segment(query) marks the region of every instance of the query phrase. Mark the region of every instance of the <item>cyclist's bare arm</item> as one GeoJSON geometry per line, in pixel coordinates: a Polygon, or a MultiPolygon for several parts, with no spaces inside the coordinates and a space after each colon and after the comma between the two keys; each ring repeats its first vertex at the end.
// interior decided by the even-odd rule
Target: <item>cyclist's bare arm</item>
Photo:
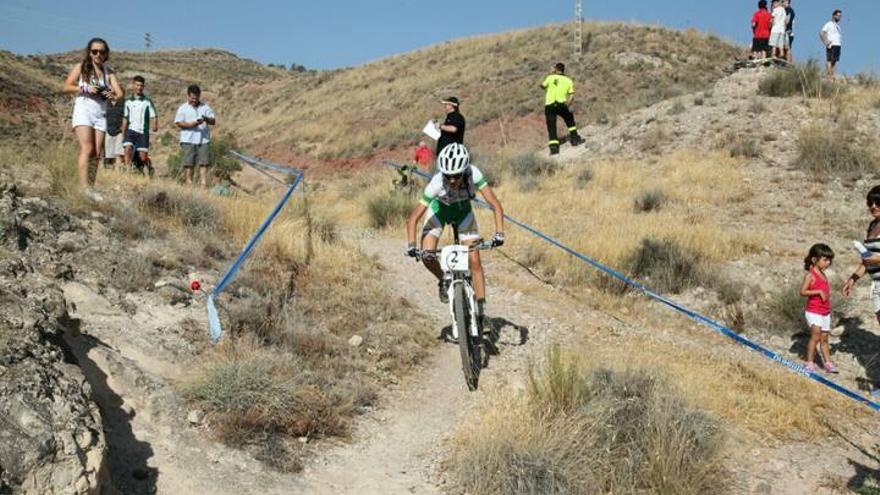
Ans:
{"type": "Polygon", "coordinates": [[[491,186],[485,186],[480,192],[487,203],[492,207],[495,226],[495,232],[503,234],[504,232],[504,212],[501,204],[495,195],[491,186]]]}
{"type": "Polygon", "coordinates": [[[417,244],[416,237],[417,225],[427,209],[426,205],[419,203],[413,210],[407,219],[406,226],[407,240],[409,244],[417,244]]]}

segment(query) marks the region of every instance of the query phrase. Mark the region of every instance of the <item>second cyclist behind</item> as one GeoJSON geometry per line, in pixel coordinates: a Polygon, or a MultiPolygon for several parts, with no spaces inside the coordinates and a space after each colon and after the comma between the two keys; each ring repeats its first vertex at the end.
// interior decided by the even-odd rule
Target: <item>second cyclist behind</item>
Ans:
{"type": "MultiPolygon", "coordinates": [[[[438,173],[434,175],[424,190],[423,197],[407,219],[406,227],[408,243],[407,256],[419,257],[419,250],[416,240],[417,224],[426,211],[431,211],[421,231],[421,250],[426,251],[435,251],[444,227],[451,223],[457,224],[461,244],[472,245],[481,240],[471,202],[479,191],[485,200],[493,209],[495,232],[491,240],[492,247],[500,246],[505,242],[503,208],[483,174],[477,167],[471,165],[467,148],[460,143],[452,143],[442,149],[437,158],[438,173]]],[[[485,297],[485,279],[478,250],[472,250],[469,255],[469,264],[480,316],[484,315],[485,297]]],[[[442,302],[448,303],[447,284],[443,277],[443,272],[436,257],[422,258],[425,267],[438,279],[439,295],[442,302]]]]}

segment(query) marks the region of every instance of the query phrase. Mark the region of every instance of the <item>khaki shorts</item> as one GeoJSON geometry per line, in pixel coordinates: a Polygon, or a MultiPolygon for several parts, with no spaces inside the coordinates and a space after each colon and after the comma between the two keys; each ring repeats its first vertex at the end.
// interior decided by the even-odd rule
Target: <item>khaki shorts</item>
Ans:
{"type": "Polygon", "coordinates": [[[207,166],[211,164],[211,160],[210,143],[197,144],[181,143],[183,154],[181,166],[188,168],[196,166],[207,166]]]}
{"type": "Polygon", "coordinates": [[[106,134],[105,139],[105,158],[112,159],[124,155],[123,140],[123,136],[121,132],[113,136],[106,134]]]}

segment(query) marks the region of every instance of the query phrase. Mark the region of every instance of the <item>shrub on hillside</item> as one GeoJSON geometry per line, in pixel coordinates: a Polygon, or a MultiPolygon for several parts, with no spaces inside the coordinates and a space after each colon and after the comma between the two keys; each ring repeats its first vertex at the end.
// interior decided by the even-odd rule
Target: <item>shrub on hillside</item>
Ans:
{"type": "Polygon", "coordinates": [[[584,169],[578,173],[576,177],[576,186],[582,189],[593,179],[594,175],[593,171],[590,169],[584,169]]]}
{"type": "Polygon", "coordinates": [[[738,136],[729,143],[728,151],[729,151],[731,157],[735,157],[756,158],[760,157],[760,149],[757,140],[748,136],[738,136]]]}
{"type": "Polygon", "coordinates": [[[531,370],[527,389],[523,394],[483,410],[478,420],[467,424],[458,434],[447,464],[453,480],[464,493],[515,495],[581,493],[660,494],[725,493],[729,475],[723,467],[723,432],[718,421],[707,413],[687,407],[678,392],[662,380],[643,372],[620,373],[606,369],[587,370],[577,358],[561,356],[559,350],[550,350],[546,369],[540,375],[531,370]]]}
{"type": "Polygon", "coordinates": [[[770,311],[770,333],[781,335],[786,337],[805,329],[804,314],[804,299],[800,296],[796,287],[790,286],[781,288],[771,295],[769,307],[770,311]]]}
{"type": "Polygon", "coordinates": [[[797,141],[797,150],[798,154],[793,165],[807,170],[821,176],[839,174],[862,174],[880,169],[880,159],[875,151],[876,142],[861,138],[856,131],[841,125],[835,125],[830,129],[828,125],[814,124],[801,129],[797,141]]]}
{"type": "Polygon", "coordinates": [[[156,216],[160,219],[176,219],[183,225],[187,227],[208,227],[215,226],[218,222],[219,212],[214,205],[194,194],[172,188],[162,189],[150,188],[140,194],[137,205],[139,209],[152,216],[156,216]]]}
{"type": "Polygon", "coordinates": [[[520,179],[532,177],[540,177],[553,175],[562,167],[559,163],[544,156],[533,153],[522,153],[503,160],[507,169],[511,174],[520,179]]]}
{"type": "MultiPolygon", "coordinates": [[[[214,177],[222,177],[229,176],[235,172],[242,170],[241,164],[229,154],[229,151],[236,148],[236,141],[234,136],[227,135],[219,137],[213,137],[210,143],[212,164],[211,162],[211,172],[214,177]]],[[[183,153],[182,149],[178,149],[177,152],[169,157],[167,163],[167,174],[172,178],[179,180],[183,178],[183,170],[182,163],[183,153]]],[[[196,169],[195,173],[199,173],[196,169]]]]}
{"type": "Polygon", "coordinates": [[[804,64],[800,64],[780,69],[773,70],[762,79],[759,84],[759,94],[774,97],[803,96],[809,98],[821,98],[831,96],[841,91],[841,87],[824,77],[821,69],[815,60],[811,60],[804,64]]]}
{"type": "Polygon", "coordinates": [[[412,197],[408,193],[397,191],[392,191],[375,197],[370,200],[367,206],[370,223],[373,228],[380,229],[392,225],[402,225],[413,208],[415,203],[412,197]]]}
{"type": "Polygon", "coordinates": [[[645,279],[652,288],[666,292],[678,293],[686,289],[703,284],[707,281],[707,275],[702,256],[697,253],[683,247],[671,240],[656,240],[645,238],[626,260],[625,265],[633,275],[645,279]]]}
{"type": "Polygon", "coordinates": [[[668,201],[668,198],[663,191],[656,189],[644,191],[635,198],[634,203],[634,208],[637,213],[651,212],[660,210],[668,201]]]}

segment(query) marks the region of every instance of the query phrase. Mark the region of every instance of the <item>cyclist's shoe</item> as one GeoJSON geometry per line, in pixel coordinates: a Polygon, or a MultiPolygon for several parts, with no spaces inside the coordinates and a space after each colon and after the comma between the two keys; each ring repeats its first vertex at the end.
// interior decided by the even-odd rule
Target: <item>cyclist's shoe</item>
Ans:
{"type": "Polygon", "coordinates": [[[570,145],[573,146],[577,146],[584,143],[585,141],[580,135],[576,133],[572,133],[570,136],[570,145]]]}
{"type": "Polygon", "coordinates": [[[559,145],[557,144],[551,144],[549,147],[549,154],[552,155],[558,155],[559,153],[559,145]]]}
{"type": "Polygon", "coordinates": [[[419,252],[417,248],[414,244],[410,244],[405,251],[404,255],[410,257],[414,258],[418,258],[419,254],[419,252]]]}
{"type": "Polygon", "coordinates": [[[448,290],[449,288],[449,281],[446,279],[442,279],[438,282],[438,286],[439,298],[442,304],[449,304],[448,290]]]}

